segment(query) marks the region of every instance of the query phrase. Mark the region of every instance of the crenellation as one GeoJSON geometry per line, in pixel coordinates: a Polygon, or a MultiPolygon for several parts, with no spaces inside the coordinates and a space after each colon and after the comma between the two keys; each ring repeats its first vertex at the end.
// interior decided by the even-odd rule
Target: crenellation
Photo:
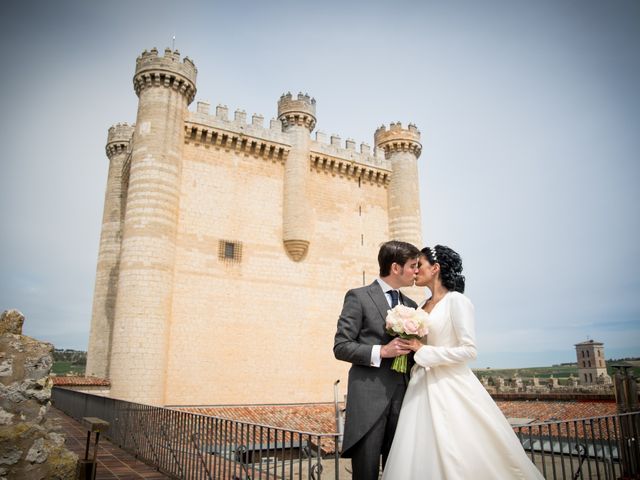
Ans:
{"type": "Polygon", "coordinates": [[[196,92],[195,82],[197,74],[197,70],[193,62],[187,58],[180,62],[180,55],[178,51],[172,51],[167,48],[163,57],[159,57],[157,49],[153,48],[150,52],[145,51],[137,58],[135,74],[133,80],[135,93],[139,96],[143,89],[162,86],[178,91],[187,98],[187,103],[191,103],[195,96],[196,92]]]}
{"type": "Polygon", "coordinates": [[[375,145],[380,148],[384,149],[386,157],[389,158],[396,152],[409,152],[415,155],[417,159],[420,155],[422,146],[420,142],[420,132],[414,124],[409,124],[407,129],[404,129],[401,122],[391,122],[388,131],[384,124],[376,130],[374,135],[375,145]]]}
{"type": "Polygon", "coordinates": [[[305,127],[311,131],[314,129],[316,122],[316,101],[307,94],[299,93],[295,99],[290,92],[281,96],[278,102],[278,118],[282,123],[285,130],[290,127],[296,125],[305,127]]]}
{"type": "Polygon", "coordinates": [[[205,101],[198,101],[197,104],[197,112],[205,115],[209,115],[210,109],[210,103],[205,101]]]}
{"type": "Polygon", "coordinates": [[[228,106],[226,105],[218,104],[216,107],[216,115],[215,113],[216,118],[221,119],[219,120],[227,121],[228,119],[228,106]]]}
{"type": "Polygon", "coordinates": [[[110,159],[115,155],[126,153],[129,147],[132,137],[134,129],[134,125],[130,125],[125,122],[123,123],[117,123],[109,128],[107,142],[105,147],[106,155],[110,159]]]}
{"type": "Polygon", "coordinates": [[[254,113],[252,116],[252,120],[251,124],[253,127],[260,128],[260,129],[264,128],[264,116],[259,114],[254,113]]]}
{"type": "Polygon", "coordinates": [[[371,154],[371,146],[365,143],[361,143],[360,146],[360,153],[365,156],[370,156],[371,154]]]}
{"type": "Polygon", "coordinates": [[[234,113],[234,123],[240,124],[241,125],[245,125],[246,123],[246,111],[244,110],[237,109],[234,113]]]}
{"type": "Polygon", "coordinates": [[[349,150],[355,151],[356,142],[352,139],[351,138],[347,138],[346,140],[345,147],[348,151],[349,150]]]}
{"type": "Polygon", "coordinates": [[[323,143],[327,143],[327,137],[326,133],[320,131],[316,131],[316,139],[315,137],[316,142],[323,143]]]}
{"type": "Polygon", "coordinates": [[[340,136],[336,134],[332,134],[330,137],[330,145],[340,148],[341,146],[341,138],[340,136]]]}

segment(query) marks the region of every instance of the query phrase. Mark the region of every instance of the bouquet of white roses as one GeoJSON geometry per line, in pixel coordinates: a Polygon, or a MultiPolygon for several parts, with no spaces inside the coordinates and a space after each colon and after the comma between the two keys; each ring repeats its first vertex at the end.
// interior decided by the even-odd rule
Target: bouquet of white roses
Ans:
{"type": "MultiPolygon", "coordinates": [[[[415,309],[400,304],[388,311],[386,319],[386,330],[389,335],[396,336],[407,339],[412,338],[421,338],[428,334],[428,330],[426,323],[429,316],[421,309],[415,309]]],[[[407,355],[402,355],[395,358],[392,365],[392,370],[402,373],[406,373],[407,369],[407,355]]]]}

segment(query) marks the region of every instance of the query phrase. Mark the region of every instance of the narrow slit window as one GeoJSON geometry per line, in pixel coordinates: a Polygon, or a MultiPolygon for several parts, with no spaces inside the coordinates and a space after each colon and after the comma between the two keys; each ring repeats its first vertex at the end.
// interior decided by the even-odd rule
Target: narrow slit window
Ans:
{"type": "Polygon", "coordinates": [[[236,263],[240,263],[242,256],[242,243],[238,241],[221,240],[219,241],[218,256],[219,260],[227,262],[236,263]]]}

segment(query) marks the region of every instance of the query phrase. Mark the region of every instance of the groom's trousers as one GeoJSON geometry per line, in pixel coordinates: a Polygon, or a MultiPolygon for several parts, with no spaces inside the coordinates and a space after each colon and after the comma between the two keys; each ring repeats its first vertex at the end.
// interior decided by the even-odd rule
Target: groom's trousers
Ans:
{"type": "Polygon", "coordinates": [[[368,432],[351,448],[352,456],[352,480],[378,480],[379,476],[380,460],[382,454],[382,463],[383,469],[389,453],[398,421],[400,410],[406,387],[404,384],[398,384],[387,408],[368,432]]]}

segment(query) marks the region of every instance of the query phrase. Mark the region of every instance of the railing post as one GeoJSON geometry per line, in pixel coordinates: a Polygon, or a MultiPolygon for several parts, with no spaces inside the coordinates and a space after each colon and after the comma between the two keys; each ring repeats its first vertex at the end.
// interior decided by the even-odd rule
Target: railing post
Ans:
{"type": "Polygon", "coordinates": [[[640,415],[632,415],[640,410],[638,399],[637,383],[630,364],[622,363],[621,364],[612,365],[616,372],[614,378],[615,395],[620,424],[620,435],[619,442],[621,466],[621,479],[636,479],[640,478],[640,447],[638,443],[638,435],[640,432],[639,419],[640,415]]]}

